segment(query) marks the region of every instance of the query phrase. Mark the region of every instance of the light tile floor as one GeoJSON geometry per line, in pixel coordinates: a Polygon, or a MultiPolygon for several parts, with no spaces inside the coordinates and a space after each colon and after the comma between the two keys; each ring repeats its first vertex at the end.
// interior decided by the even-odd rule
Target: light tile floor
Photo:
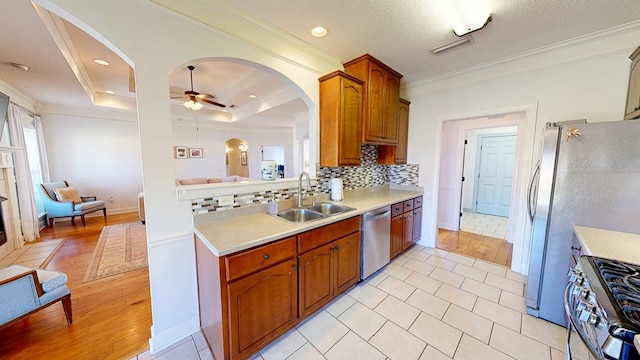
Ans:
{"type": "Polygon", "coordinates": [[[508,217],[495,216],[478,213],[473,213],[464,211],[461,224],[461,230],[487,236],[506,240],[508,227],[508,217]]]}
{"type": "MultiPolygon", "coordinates": [[[[314,315],[253,356],[251,360],[294,359],[381,359],[415,360],[474,359],[516,359],[559,360],[564,358],[566,329],[526,314],[523,295],[526,278],[504,267],[446,251],[416,245],[380,271],[336,299],[314,315]]],[[[202,334],[196,333],[168,350],[152,356],[147,352],[130,360],[213,359],[202,334]]],[[[585,353],[577,354],[574,348],[574,358],[587,359],[585,353]]]]}

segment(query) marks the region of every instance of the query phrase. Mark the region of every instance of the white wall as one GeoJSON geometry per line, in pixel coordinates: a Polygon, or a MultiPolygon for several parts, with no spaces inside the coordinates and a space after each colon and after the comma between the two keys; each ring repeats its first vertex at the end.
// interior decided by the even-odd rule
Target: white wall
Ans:
{"type": "Polygon", "coordinates": [[[541,132],[546,122],[585,118],[592,122],[620,120],[623,114],[630,63],[628,56],[637,46],[640,31],[635,28],[615,34],[606,34],[601,37],[591,38],[586,42],[569,43],[564,47],[555,47],[504,63],[494,64],[481,69],[441,78],[430,82],[416,83],[404,89],[404,96],[411,101],[408,162],[420,164],[420,185],[425,188],[425,215],[423,219],[423,244],[433,246],[435,242],[438,207],[438,189],[449,184],[438,184],[440,164],[454,161],[449,158],[458,154],[441,153],[441,144],[447,140],[443,136],[442,126],[445,120],[463,119],[523,110],[529,107],[527,125],[535,125],[535,134],[530,138],[525,138],[524,161],[520,185],[513,195],[517,203],[517,223],[509,231],[517,236],[514,242],[513,269],[524,273],[528,271],[529,240],[527,233],[529,226],[526,216],[526,186],[539,151],[541,132]]]}
{"type": "Polygon", "coordinates": [[[137,194],[143,190],[142,181],[142,169],[137,121],[112,118],[106,113],[103,118],[89,117],[67,112],[66,114],[45,112],[41,116],[48,155],[51,181],[59,181],[66,180],[71,185],[76,187],[81,195],[94,195],[105,201],[108,213],[117,213],[137,211],[137,194]],[[108,200],[110,196],[114,197],[113,201],[108,200]]]}
{"type": "Polygon", "coordinates": [[[284,145],[286,154],[285,159],[285,177],[291,177],[293,164],[293,150],[294,146],[293,137],[293,129],[257,129],[251,130],[221,126],[211,127],[200,126],[196,136],[194,125],[180,125],[173,128],[173,145],[178,146],[194,147],[203,149],[203,158],[174,159],[175,177],[179,179],[198,178],[217,178],[226,176],[225,142],[232,138],[239,138],[248,142],[248,155],[249,177],[253,179],[261,179],[260,165],[261,157],[260,150],[262,145],[284,145]]]}
{"type": "Polygon", "coordinates": [[[290,81],[309,108],[310,153],[312,159],[316,159],[318,152],[318,77],[342,67],[340,60],[310,47],[301,45],[299,41],[284,34],[275,34],[232,13],[221,3],[213,7],[196,0],[157,0],[153,1],[99,0],[88,2],[84,0],[34,0],[40,5],[69,21],[113,50],[135,69],[137,114],[140,138],[149,256],[149,272],[152,308],[152,323],[150,345],[151,352],[155,353],[198,330],[199,325],[192,215],[189,202],[176,200],[173,149],[173,130],[169,97],[168,72],[195,60],[210,58],[236,58],[259,64],[290,81]]]}

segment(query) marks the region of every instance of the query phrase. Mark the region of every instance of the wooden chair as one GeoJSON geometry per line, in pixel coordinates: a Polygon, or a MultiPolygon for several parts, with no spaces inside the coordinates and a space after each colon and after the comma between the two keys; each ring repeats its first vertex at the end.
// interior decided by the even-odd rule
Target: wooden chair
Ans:
{"type": "Polygon", "coordinates": [[[106,207],[103,200],[99,200],[94,196],[79,196],[73,187],[70,187],[65,180],[60,182],[52,182],[40,184],[41,196],[49,221],[49,228],[53,227],[54,218],[67,217],[71,217],[72,224],[75,225],[74,220],[76,216],[80,216],[82,221],[83,226],[86,226],[85,217],[86,214],[101,210],[103,211],[105,223],[107,219],[106,207]]]}

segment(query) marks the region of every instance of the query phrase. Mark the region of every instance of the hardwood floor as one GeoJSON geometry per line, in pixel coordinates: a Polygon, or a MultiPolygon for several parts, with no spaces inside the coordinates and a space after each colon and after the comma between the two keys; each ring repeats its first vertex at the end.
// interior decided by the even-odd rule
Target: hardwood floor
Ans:
{"type": "Polygon", "coordinates": [[[485,236],[473,233],[462,231],[454,231],[438,229],[438,234],[436,246],[441,249],[466,255],[481,259],[509,267],[511,267],[512,250],[513,245],[504,240],[485,236]]]}
{"type": "MultiPolygon", "coordinates": [[[[128,359],[148,349],[148,341],[150,337],[151,315],[148,269],[145,268],[85,283],[82,282],[88,265],[102,228],[105,224],[103,216],[87,218],[87,225],[85,229],[79,220],[74,227],[67,221],[55,224],[53,229],[43,229],[40,241],[62,238],[66,239],[63,245],[47,266],[46,269],[63,271],[68,275],[68,283],[71,293],[73,308],[73,324],[68,327],[60,303],[55,304],[28,317],[0,331],[0,359],[128,359]]],[[[136,213],[108,215],[108,225],[139,221],[136,213]]]]}

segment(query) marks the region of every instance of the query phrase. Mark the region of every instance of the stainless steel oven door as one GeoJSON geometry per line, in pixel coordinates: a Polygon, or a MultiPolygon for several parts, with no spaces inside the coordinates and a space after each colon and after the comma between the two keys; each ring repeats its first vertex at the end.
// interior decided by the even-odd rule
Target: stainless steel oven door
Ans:
{"type": "Polygon", "coordinates": [[[585,297],[585,288],[574,283],[569,283],[565,290],[564,305],[568,320],[566,349],[564,357],[568,360],[585,358],[585,347],[589,359],[602,360],[616,360],[620,359],[622,344],[621,340],[609,336],[602,312],[595,302],[585,297]]]}

